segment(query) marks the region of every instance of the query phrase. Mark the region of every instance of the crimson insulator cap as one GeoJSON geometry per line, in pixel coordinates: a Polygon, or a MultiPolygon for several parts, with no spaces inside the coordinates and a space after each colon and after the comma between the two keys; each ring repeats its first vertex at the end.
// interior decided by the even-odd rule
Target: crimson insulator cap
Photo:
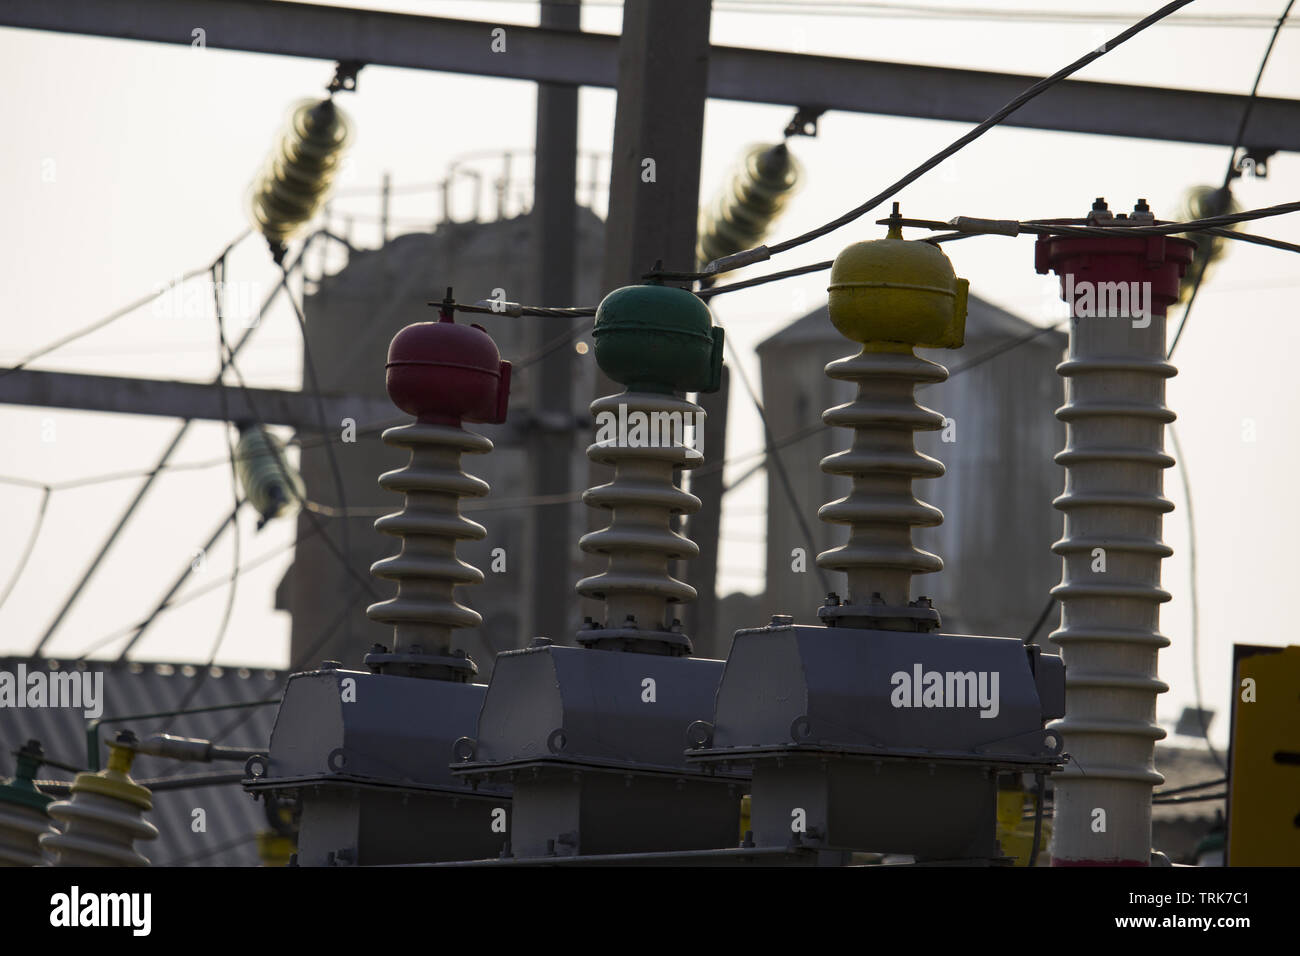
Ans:
{"type": "Polygon", "coordinates": [[[479,325],[458,325],[448,317],[439,321],[415,323],[400,330],[390,344],[386,369],[386,388],[391,399],[397,407],[425,422],[458,425],[462,422],[500,423],[505,420],[508,400],[511,364],[502,360],[494,340],[479,325]]]}

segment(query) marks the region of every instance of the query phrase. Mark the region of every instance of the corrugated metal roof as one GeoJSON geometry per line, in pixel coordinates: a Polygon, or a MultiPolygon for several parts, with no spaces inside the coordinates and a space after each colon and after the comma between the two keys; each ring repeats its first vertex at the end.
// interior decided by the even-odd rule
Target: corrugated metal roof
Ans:
{"type": "MultiPolygon", "coordinates": [[[[47,659],[0,658],[0,670],[17,675],[19,663],[28,669],[63,672],[73,669],[104,674],[100,764],[105,764],[107,751],[101,742],[128,728],[141,737],[162,731],[183,736],[209,739],[231,747],[266,749],[277,710],[275,705],[109,723],[106,719],[177,708],[199,677],[202,667],[161,663],[89,661],[69,664],[47,659]]],[[[146,817],[161,831],[158,839],[137,846],[156,865],[247,866],[260,864],[254,835],[267,828],[263,808],[236,784],[154,793],[154,808],[146,817]],[[195,808],[205,810],[206,832],[194,832],[191,828],[195,808]]],[[[14,774],[13,752],[28,739],[39,739],[50,759],[83,767],[87,764],[87,728],[90,722],[80,707],[16,708],[0,707],[0,777],[14,774]]],[[[188,706],[193,708],[279,698],[287,673],[282,671],[228,667],[210,669],[188,706]]],[[[197,764],[140,755],[131,770],[135,779],[240,770],[243,764],[231,761],[197,764]]],[[[41,779],[71,779],[72,774],[46,766],[38,773],[41,779]]]]}

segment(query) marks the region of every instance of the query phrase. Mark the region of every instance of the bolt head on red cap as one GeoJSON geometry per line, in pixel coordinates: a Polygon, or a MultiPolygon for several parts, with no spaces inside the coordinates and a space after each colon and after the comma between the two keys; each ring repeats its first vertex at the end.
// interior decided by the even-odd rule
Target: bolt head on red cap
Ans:
{"type": "Polygon", "coordinates": [[[499,423],[505,420],[508,399],[511,364],[501,360],[497,346],[485,330],[476,325],[460,325],[455,323],[450,309],[444,307],[440,321],[415,323],[400,330],[390,343],[386,368],[386,388],[391,399],[397,407],[423,422],[456,425],[462,422],[499,423]]]}

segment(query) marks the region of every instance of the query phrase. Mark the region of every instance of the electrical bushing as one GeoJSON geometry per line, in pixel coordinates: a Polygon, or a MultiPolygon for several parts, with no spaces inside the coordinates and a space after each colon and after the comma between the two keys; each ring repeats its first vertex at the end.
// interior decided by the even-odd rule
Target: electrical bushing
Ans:
{"type": "Polygon", "coordinates": [[[384,442],[411,450],[409,464],[379,477],[381,487],[404,494],[404,509],[376,520],[377,530],[401,538],[401,553],[373,564],[372,575],[397,582],[397,596],[368,607],[370,619],[393,626],[392,647],[376,644],[364,659],[367,671],[346,670],[333,662],[290,677],[271,738],[269,756],[250,759],[244,785],[251,793],[276,792],[299,800],[298,864],[303,866],[400,864],[470,859],[499,854],[507,838],[509,788],[491,784],[474,789],[450,774],[454,742],[473,731],[487,686],[471,682],[478,667],[454,641],[460,629],[480,626],[481,615],[455,600],[456,587],[481,582],[482,573],[456,556],[457,541],[485,538],[487,530],[459,513],[459,499],[487,495],[489,485],[461,470],[461,454],[489,452],[491,441],[462,427],[462,421],[500,423],[506,415],[511,368],[486,332],[477,326],[455,324],[450,289],[438,322],[417,323],[400,331],[390,344],[386,382],[391,399],[417,421],[384,431],[384,442]]]}
{"type": "Polygon", "coordinates": [[[942,428],[943,416],[915,403],[914,387],[947,379],[947,369],[914,355],[915,347],[956,348],[963,343],[967,285],[936,246],[903,240],[896,222],[885,239],[851,245],[834,261],[829,292],[830,320],[861,352],[827,365],[828,376],[857,384],[855,400],[826,411],[824,422],[853,429],[852,447],[822,460],[823,471],[853,478],[850,494],[820,509],[821,520],[849,527],[847,543],[818,555],[819,566],[847,575],[845,598],[833,593],[818,614],[826,626],[795,625],[789,616],[777,616],[769,626],[737,631],[712,711],[694,726],[688,763],[718,771],[752,770],[751,840],[734,854],[790,863],[841,865],[856,852],[894,853],[926,860],[1006,862],[997,842],[998,775],[1049,772],[1063,765],[1061,738],[1043,727],[1065,709],[1062,663],[1017,638],[939,634],[939,615],[926,598],[911,599],[911,577],[941,570],[941,559],[913,546],[910,528],[941,523],[942,513],[914,498],[912,480],[942,476],[943,466],[915,449],[914,431],[942,428]]]}
{"type": "Polygon", "coordinates": [[[253,223],[279,257],[283,255],[284,243],[295,235],[320,209],[342,165],[344,153],[352,138],[352,125],[346,114],[329,98],[318,100],[305,100],[296,104],[268,160],[250,190],[250,213],[253,223]]]}
{"type": "Polygon", "coordinates": [[[697,259],[704,264],[757,246],[764,240],[774,221],[781,215],[795,191],[802,176],[803,168],[784,142],[773,145],[759,144],[747,148],[739,165],[715,200],[701,210],[698,222],[697,259]]]}
{"type": "MultiPolygon", "coordinates": [[[[1166,380],[1177,372],[1166,360],[1166,311],[1177,298],[1197,247],[1190,240],[1158,235],[1124,236],[1118,227],[1113,236],[1043,236],[1035,245],[1035,271],[1059,275],[1062,297],[1071,307],[1068,357],[1056,370],[1065,378],[1066,403],[1055,413],[1066,425],[1066,447],[1055,458],[1066,470],[1064,492],[1053,504],[1064,513],[1063,537],[1051,547],[1062,559],[1062,581],[1052,592],[1061,604],[1061,627],[1049,637],[1059,647],[1067,669],[1065,718],[1053,725],[1076,760],[1056,778],[1052,865],[1148,865],[1151,859],[1151,790],[1164,781],[1154,766],[1154,742],[1166,735],[1155,721],[1157,696],[1169,689],[1158,677],[1157,653],[1171,641],[1159,631],[1159,608],[1171,595],[1161,587],[1161,562],[1173,552],[1162,540],[1162,519],[1174,506],[1163,494],[1163,472],[1175,462],[1164,450],[1164,429],[1176,416],[1164,403],[1166,380]],[[1094,827],[1098,809],[1105,812],[1105,831],[1094,827]]],[[[1089,222],[1120,226],[1153,218],[1141,199],[1132,216],[1111,216],[1103,199],[1096,200],[1089,222]]]]}
{"type": "Polygon", "coordinates": [[[134,841],[157,839],[158,829],[143,818],[144,812],[152,809],[152,793],[129,777],[134,758],[136,737],[128,731],[122,731],[109,746],[110,754],[106,769],[95,773],[81,772],[74,779],[69,799],[50,803],[46,812],[63,826],[62,831],[40,836],[40,846],[53,855],[55,866],[148,866],[150,861],[135,849],[134,841]]]}
{"type": "Polygon", "coordinates": [[[597,441],[587,448],[590,460],[614,466],[614,480],[585,492],[582,499],[590,507],[610,511],[612,520],[608,528],[585,535],[578,544],[583,551],[608,557],[608,568],[602,573],[577,582],[579,594],[605,602],[605,617],[579,632],[576,640],[584,646],[673,654],[690,654],[691,643],[671,614],[672,606],[696,599],[695,589],[670,575],[670,561],[697,556],[699,546],[671,528],[672,516],[698,512],[700,500],[675,485],[674,470],[694,468],[704,459],[695,446],[702,437],[705,415],[699,406],[676,396],[679,391],[717,391],[721,378],[724,330],[713,325],[709,309],[695,294],[655,284],[615,289],[599,306],[593,328],[596,362],[611,379],[626,386],[625,392],[593,401],[590,409],[597,426],[597,441]]]}
{"type": "Polygon", "coordinates": [[[690,658],[691,643],[673,615],[675,605],[695,598],[694,589],[670,575],[670,561],[696,555],[696,545],[670,527],[672,515],[696,512],[700,500],[676,487],[673,470],[695,467],[703,458],[692,445],[689,429],[703,427],[703,412],[675,394],[719,387],[723,337],[703,302],[685,290],[655,285],[616,289],[601,303],[594,323],[595,356],[602,370],[627,390],[591,404],[597,432],[588,457],[614,467],[614,479],[583,494],[587,506],[611,511],[610,526],[581,538],[582,550],[608,557],[607,570],[578,582],[578,593],[604,602],[604,614],[577,633],[578,647],[558,646],[539,638],[531,648],[499,654],[475,735],[459,743],[457,774],[478,783],[507,782],[513,786],[510,859],[518,862],[594,858],[613,863],[615,856],[709,849],[735,845],[744,784],[742,774],[704,774],[686,766],[684,752],[691,719],[712,706],[722,662],[690,658]]]}
{"type": "Polygon", "coordinates": [[[53,798],[36,787],[33,781],[45,755],[38,740],[30,740],[15,753],[16,765],[14,777],[0,785],[0,866],[39,866],[44,862],[38,839],[44,834],[53,832],[47,809],[53,798]]]}

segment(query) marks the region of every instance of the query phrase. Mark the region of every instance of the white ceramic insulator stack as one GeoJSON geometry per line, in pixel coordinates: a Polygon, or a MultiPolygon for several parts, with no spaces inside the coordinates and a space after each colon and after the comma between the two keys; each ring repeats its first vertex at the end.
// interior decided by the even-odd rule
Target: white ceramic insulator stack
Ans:
{"type": "Polygon", "coordinates": [[[1162,560],[1173,552],[1162,541],[1162,519],[1174,506],[1163,495],[1163,472],[1175,462],[1164,450],[1164,427],[1176,417],[1164,404],[1165,381],[1177,371],[1165,361],[1165,317],[1152,312],[1149,328],[1137,328],[1119,316],[1072,320],[1068,359],[1057,368],[1066,380],[1066,403],[1056,414],[1067,426],[1067,446],[1055,459],[1065,467],[1065,490],[1054,505],[1065,513],[1063,538],[1052,546],[1063,559],[1063,582],[1052,590],[1062,605],[1061,627],[1050,636],[1060,647],[1066,667],[1067,717],[1054,723],[1073,759],[1056,779],[1053,861],[1147,865],[1151,845],[1151,788],[1164,780],[1154,768],[1154,743],[1166,734],[1155,722],[1157,696],[1169,687],[1157,678],[1157,652],[1171,642],[1159,632],[1159,606],[1171,597],[1160,585],[1162,560]]]}
{"type": "MultiPolygon", "coordinates": [[[[607,627],[622,628],[631,616],[638,628],[665,631],[671,627],[670,605],[695,600],[696,589],[670,575],[669,561],[698,556],[698,545],[670,528],[672,515],[696,513],[702,504],[698,498],[674,485],[674,468],[692,469],[702,462],[701,452],[683,445],[680,434],[668,434],[669,428],[659,428],[660,447],[630,447],[633,442],[614,440],[592,444],[586,453],[592,461],[615,467],[612,481],[586,491],[582,499],[589,507],[611,509],[610,526],[583,536],[579,544],[584,552],[609,556],[606,572],[578,581],[577,590],[582,596],[605,601],[607,627]]],[[[669,394],[630,391],[597,399],[590,407],[594,419],[604,414],[619,416],[622,404],[630,421],[634,412],[644,413],[651,422],[655,414],[667,414],[686,424],[703,422],[700,406],[669,394]]]]}
{"type": "Polygon", "coordinates": [[[40,845],[54,856],[54,866],[148,866],[150,861],[133,847],[135,840],[156,840],[159,831],[142,816],[142,809],[137,805],[99,793],[83,791],[73,793],[68,800],[51,803],[48,808],[49,816],[63,825],[62,832],[50,833],[40,837],[40,845]]]}
{"type": "Polygon", "coordinates": [[[943,476],[944,464],[916,450],[914,432],[942,429],[944,416],[915,402],[915,385],[943,382],[949,376],[945,367],[914,355],[909,351],[867,351],[829,363],[825,372],[830,378],[858,383],[856,399],[825,411],[824,423],[854,429],[851,448],[824,458],[820,466],[825,473],[852,478],[851,493],[822,507],[818,514],[821,520],[850,527],[847,543],[818,555],[818,566],[848,574],[847,605],[867,605],[877,593],[884,605],[899,607],[909,604],[911,575],[940,571],[944,564],[939,557],[914,546],[911,528],[941,525],[942,511],[915,498],[912,480],[943,476]]]}
{"type": "Polygon", "coordinates": [[[481,615],[455,600],[455,587],[483,582],[483,572],[457,557],[457,541],[484,539],[486,528],[460,514],[460,498],[487,496],[489,484],[462,471],[461,454],[483,454],[493,449],[491,440],[458,427],[417,422],[385,430],[382,437],[386,444],[411,449],[411,461],[403,468],[383,474],[378,481],[383,488],[405,494],[404,509],[375,521],[376,530],[402,538],[401,552],[372,565],[372,575],[397,582],[397,596],[367,608],[370,619],[394,626],[394,652],[418,646],[428,655],[448,652],[454,630],[481,625],[481,615]]]}
{"type": "Polygon", "coordinates": [[[39,840],[42,835],[53,833],[48,816],[37,809],[16,804],[0,802],[0,867],[23,867],[43,865],[45,861],[40,848],[39,840]]]}

